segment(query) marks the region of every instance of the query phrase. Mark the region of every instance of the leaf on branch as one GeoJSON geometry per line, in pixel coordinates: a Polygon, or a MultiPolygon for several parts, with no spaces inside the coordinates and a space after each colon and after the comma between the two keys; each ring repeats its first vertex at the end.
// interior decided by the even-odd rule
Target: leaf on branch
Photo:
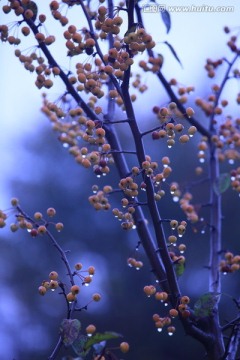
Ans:
{"type": "Polygon", "coordinates": [[[213,185],[214,192],[218,195],[225,192],[230,186],[231,182],[231,177],[229,173],[222,173],[213,185]]]}
{"type": "Polygon", "coordinates": [[[173,47],[169,42],[165,41],[163,43],[167,45],[175,58],[181,66],[182,67],[183,67],[181,62],[176,52],[173,47]]]}
{"type": "Polygon", "coordinates": [[[122,337],[122,335],[114,332],[106,332],[102,333],[97,333],[90,338],[88,340],[85,345],[85,350],[89,349],[92,346],[105,340],[108,340],[116,338],[122,337]]]}
{"type": "Polygon", "coordinates": [[[171,20],[169,12],[166,10],[164,10],[160,12],[161,14],[162,19],[166,27],[166,30],[168,34],[171,28],[171,20]]]}
{"type": "Polygon", "coordinates": [[[86,349],[86,345],[89,339],[88,338],[86,335],[81,335],[79,334],[78,338],[72,343],[72,347],[75,353],[80,356],[85,357],[89,351],[91,349],[86,349]]]}
{"type": "Polygon", "coordinates": [[[81,324],[79,320],[75,319],[64,319],[61,324],[60,327],[60,334],[62,338],[62,340],[65,346],[69,346],[78,338],[81,327],[81,324]]]}
{"type": "Polygon", "coordinates": [[[219,293],[209,292],[207,293],[206,293],[199,298],[194,305],[194,313],[196,317],[203,318],[212,315],[214,308],[219,299],[220,294],[219,293]]]}
{"type": "Polygon", "coordinates": [[[177,263],[175,266],[176,275],[179,277],[182,275],[183,275],[183,274],[185,270],[185,265],[182,263],[177,263]]]}
{"type": "Polygon", "coordinates": [[[95,349],[96,354],[100,354],[103,350],[106,345],[106,341],[100,341],[102,342],[93,345],[94,351],[95,349]]]}

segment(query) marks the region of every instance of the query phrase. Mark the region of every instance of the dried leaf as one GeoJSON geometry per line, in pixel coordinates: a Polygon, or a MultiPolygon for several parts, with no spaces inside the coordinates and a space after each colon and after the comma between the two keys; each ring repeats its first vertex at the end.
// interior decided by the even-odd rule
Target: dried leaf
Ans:
{"type": "Polygon", "coordinates": [[[65,346],[69,346],[78,338],[81,327],[81,324],[79,320],[75,319],[64,319],[61,324],[60,327],[60,334],[62,338],[63,342],[65,346]]]}

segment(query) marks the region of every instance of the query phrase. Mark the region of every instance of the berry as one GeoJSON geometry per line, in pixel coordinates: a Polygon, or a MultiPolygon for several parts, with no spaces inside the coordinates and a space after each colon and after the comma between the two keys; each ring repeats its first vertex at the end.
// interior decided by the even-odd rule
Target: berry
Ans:
{"type": "Polygon", "coordinates": [[[43,296],[43,294],[44,296],[47,291],[46,287],[42,286],[39,286],[38,290],[39,294],[43,296]]]}
{"type": "Polygon", "coordinates": [[[122,342],[120,345],[120,349],[123,353],[127,353],[129,350],[129,344],[126,342],[122,342]]]}
{"type": "Polygon", "coordinates": [[[76,265],[75,263],[75,269],[78,271],[82,269],[82,264],[81,263],[77,263],[76,265]]]}
{"type": "Polygon", "coordinates": [[[80,287],[77,285],[73,285],[71,288],[71,290],[72,294],[76,295],[79,294],[80,290],[80,287]]]}
{"type": "Polygon", "coordinates": [[[62,230],[64,226],[62,223],[57,223],[55,226],[55,227],[58,232],[62,231],[62,230]]]}
{"type": "Polygon", "coordinates": [[[53,208],[48,208],[47,211],[47,215],[50,217],[52,217],[56,215],[56,210],[53,208]]]}
{"type": "Polygon", "coordinates": [[[87,326],[86,329],[86,333],[91,336],[96,330],[96,326],[92,324],[91,324],[87,326]]]}
{"type": "Polygon", "coordinates": [[[67,294],[66,297],[67,301],[70,303],[74,302],[76,299],[76,295],[71,292],[67,294]]]}
{"type": "Polygon", "coordinates": [[[174,318],[178,316],[178,311],[175,309],[170,309],[169,311],[169,315],[174,318]]]}
{"type": "Polygon", "coordinates": [[[51,273],[50,271],[49,278],[51,280],[57,280],[58,276],[58,273],[56,271],[52,271],[51,273]]]}
{"type": "Polygon", "coordinates": [[[94,293],[92,296],[93,301],[97,302],[101,300],[101,295],[98,293],[94,293]]]}

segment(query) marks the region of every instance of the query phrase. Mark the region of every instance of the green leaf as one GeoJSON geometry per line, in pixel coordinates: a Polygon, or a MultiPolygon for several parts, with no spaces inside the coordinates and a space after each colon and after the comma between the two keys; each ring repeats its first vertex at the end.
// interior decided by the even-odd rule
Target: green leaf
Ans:
{"type": "Polygon", "coordinates": [[[171,44],[169,42],[165,41],[163,43],[167,45],[175,58],[181,66],[182,67],[183,67],[181,62],[175,50],[171,44]]]}
{"type": "Polygon", "coordinates": [[[85,335],[81,335],[79,334],[78,338],[72,343],[72,347],[75,353],[80,356],[85,357],[87,354],[89,350],[90,349],[86,349],[86,344],[88,340],[88,337],[85,335]]]}
{"type": "Polygon", "coordinates": [[[60,327],[60,334],[62,338],[63,342],[65,346],[69,346],[78,338],[81,327],[81,324],[79,320],[75,319],[64,319],[61,324],[60,327]]]}
{"type": "Polygon", "coordinates": [[[209,292],[207,293],[206,293],[199,298],[194,305],[194,313],[196,317],[202,318],[207,317],[213,314],[213,311],[215,306],[219,299],[220,294],[219,293],[209,292]]]}
{"type": "Polygon", "coordinates": [[[176,275],[179,277],[182,275],[183,275],[183,274],[185,270],[185,265],[181,263],[177,263],[175,266],[176,275]]]}
{"type": "Polygon", "coordinates": [[[222,173],[221,175],[220,173],[219,179],[213,184],[213,188],[216,194],[219,195],[224,192],[230,187],[231,181],[231,177],[229,173],[222,173]]]}
{"type": "Polygon", "coordinates": [[[116,338],[122,337],[122,335],[114,332],[106,332],[102,333],[97,333],[90,337],[86,343],[85,346],[85,350],[89,349],[89,348],[95,344],[99,343],[105,340],[108,340],[116,338]]]}
{"type": "Polygon", "coordinates": [[[160,11],[162,19],[166,27],[167,34],[170,30],[171,28],[171,20],[170,15],[168,11],[164,9],[163,11],[160,11]]]}

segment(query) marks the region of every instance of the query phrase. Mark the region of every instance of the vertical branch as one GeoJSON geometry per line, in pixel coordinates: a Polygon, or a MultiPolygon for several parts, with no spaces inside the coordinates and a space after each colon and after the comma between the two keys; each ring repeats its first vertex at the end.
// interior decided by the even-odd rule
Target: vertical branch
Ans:
{"type": "MultiPolygon", "coordinates": [[[[170,258],[166,243],[165,236],[159,212],[154,196],[154,191],[152,182],[150,178],[145,178],[146,186],[146,190],[148,206],[153,224],[160,255],[165,268],[166,274],[168,281],[170,289],[170,297],[173,305],[176,306],[176,304],[180,295],[180,291],[175,273],[172,262],[170,258]]],[[[131,66],[127,69],[129,70],[125,71],[122,87],[123,98],[126,111],[134,141],[137,153],[138,161],[141,168],[142,161],[145,161],[145,152],[141,134],[138,127],[136,119],[129,92],[129,82],[131,66]]],[[[131,27],[134,23],[134,0],[130,0],[128,6],[128,26],[131,27]]]]}

